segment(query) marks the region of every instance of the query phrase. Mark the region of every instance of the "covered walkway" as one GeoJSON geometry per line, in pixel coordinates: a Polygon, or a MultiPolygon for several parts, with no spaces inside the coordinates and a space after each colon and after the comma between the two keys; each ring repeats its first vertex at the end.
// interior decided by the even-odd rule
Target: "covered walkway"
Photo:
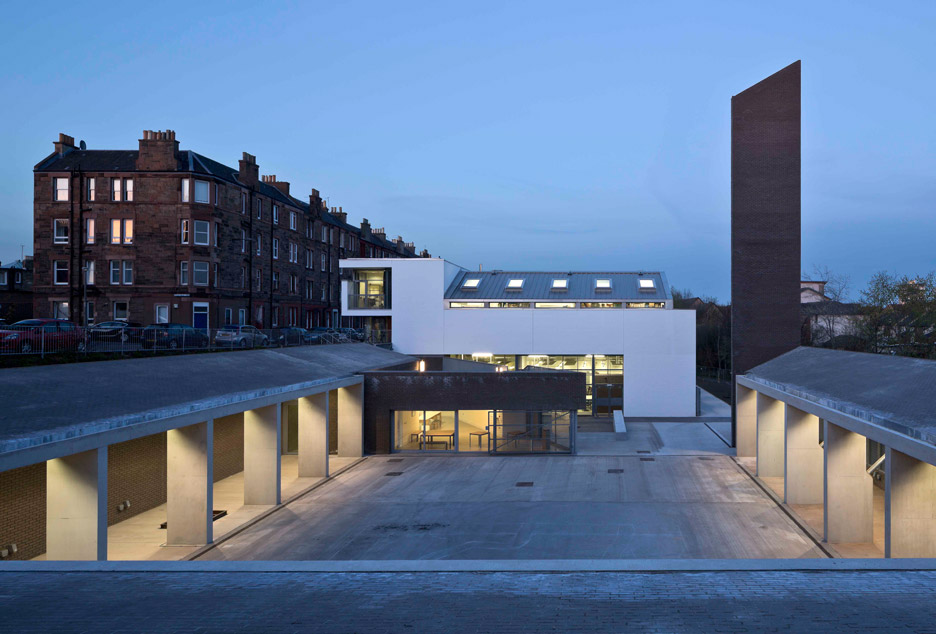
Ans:
{"type": "Polygon", "coordinates": [[[800,347],[737,377],[737,414],[736,443],[739,462],[752,472],[838,554],[848,557],[936,557],[936,413],[933,396],[936,392],[936,361],[800,347]]]}

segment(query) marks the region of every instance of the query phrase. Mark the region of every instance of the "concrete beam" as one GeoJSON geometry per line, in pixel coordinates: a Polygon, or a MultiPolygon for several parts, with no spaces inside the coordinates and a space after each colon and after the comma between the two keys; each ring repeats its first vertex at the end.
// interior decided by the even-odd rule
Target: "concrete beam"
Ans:
{"type": "Polygon", "coordinates": [[[322,393],[298,399],[298,477],[328,477],[328,449],[329,439],[328,420],[329,416],[328,405],[328,393],[322,393]]]}
{"type": "Polygon", "coordinates": [[[782,477],[784,473],[784,407],[784,403],[760,393],[756,393],[756,413],[757,447],[756,472],[759,477],[782,477]]]}
{"type": "Polygon", "coordinates": [[[738,457],[755,457],[757,452],[757,407],[756,402],[757,392],[737,383],[736,388],[736,451],[738,457]]]}
{"type": "Polygon", "coordinates": [[[885,557],[901,558],[936,557],[936,467],[895,450],[885,447],[885,557]]]}
{"type": "Polygon", "coordinates": [[[46,484],[46,555],[48,560],[107,560],[107,447],[96,449],[47,461],[46,484]]]}
{"type": "Polygon", "coordinates": [[[338,457],[363,457],[363,383],[338,389],[338,457]]]}
{"type": "Polygon", "coordinates": [[[823,484],[824,452],[819,443],[819,434],[820,418],[789,405],[785,405],[785,452],[784,475],[784,501],[788,504],[823,504],[823,484]]]}
{"type": "Polygon", "coordinates": [[[167,431],[167,545],[204,545],[212,542],[213,480],[213,420],[167,431]]]}
{"type": "Polygon", "coordinates": [[[867,444],[865,437],[824,420],[824,540],[829,543],[873,543],[873,480],[866,470],[867,444]]]}
{"type": "Polygon", "coordinates": [[[281,502],[281,409],[279,403],[260,408],[244,411],[244,505],[275,505],[281,502]]]}

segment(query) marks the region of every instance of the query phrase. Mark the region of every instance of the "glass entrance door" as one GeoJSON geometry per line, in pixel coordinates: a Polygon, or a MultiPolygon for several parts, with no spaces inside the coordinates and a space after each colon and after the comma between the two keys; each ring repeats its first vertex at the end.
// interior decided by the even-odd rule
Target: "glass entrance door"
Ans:
{"type": "Polygon", "coordinates": [[[452,452],[457,450],[458,446],[457,416],[455,411],[445,411],[429,410],[427,411],[397,411],[393,412],[394,440],[394,451],[452,452]]]}

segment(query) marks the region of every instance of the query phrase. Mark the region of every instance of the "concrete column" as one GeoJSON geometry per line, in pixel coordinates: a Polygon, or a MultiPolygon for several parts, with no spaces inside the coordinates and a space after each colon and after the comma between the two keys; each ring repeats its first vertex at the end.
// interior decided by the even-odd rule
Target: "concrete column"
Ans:
{"type": "Polygon", "coordinates": [[[281,500],[281,409],[279,404],[244,411],[244,505],[272,505],[279,504],[281,500]]]}
{"type": "Polygon", "coordinates": [[[338,389],[338,457],[359,457],[363,455],[363,383],[338,389]]]}
{"type": "Polygon", "coordinates": [[[107,446],[101,448],[47,461],[46,492],[46,555],[48,560],[107,560],[107,446]]]}
{"type": "Polygon", "coordinates": [[[785,450],[784,483],[784,501],[788,504],[823,504],[823,474],[824,454],[819,442],[819,417],[786,404],[785,409],[785,450]]]}
{"type": "Polygon", "coordinates": [[[212,542],[213,478],[213,420],[167,431],[167,523],[166,544],[171,546],[180,545],[204,545],[212,542]]]}
{"type": "Polygon", "coordinates": [[[736,456],[741,457],[756,457],[757,417],[757,411],[756,400],[757,392],[741,385],[736,385],[736,456]]]}
{"type": "Polygon", "coordinates": [[[328,425],[328,392],[324,392],[310,396],[298,399],[298,477],[328,477],[328,444],[329,440],[328,425]]]}
{"type": "Polygon", "coordinates": [[[936,467],[895,450],[885,447],[885,557],[912,557],[927,558],[936,557],[936,467]]]}
{"type": "Polygon", "coordinates": [[[784,473],[785,452],[784,447],[784,403],[758,392],[756,396],[757,438],[757,447],[756,472],[759,477],[782,477],[784,473]]]}
{"type": "Polygon", "coordinates": [[[824,531],[825,541],[831,543],[871,543],[873,539],[873,480],[866,470],[867,452],[867,438],[824,420],[824,531]]]}

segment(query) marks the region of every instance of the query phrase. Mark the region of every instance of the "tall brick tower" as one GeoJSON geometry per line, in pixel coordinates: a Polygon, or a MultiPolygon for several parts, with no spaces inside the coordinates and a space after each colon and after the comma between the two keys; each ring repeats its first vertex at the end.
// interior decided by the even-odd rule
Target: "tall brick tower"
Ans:
{"type": "MultiPolygon", "coordinates": [[[[798,346],[800,341],[801,207],[801,62],[797,61],[732,97],[731,182],[731,255],[732,385],[735,377],[798,346]]],[[[736,419],[733,407],[732,445],[735,439],[736,419]]]]}

